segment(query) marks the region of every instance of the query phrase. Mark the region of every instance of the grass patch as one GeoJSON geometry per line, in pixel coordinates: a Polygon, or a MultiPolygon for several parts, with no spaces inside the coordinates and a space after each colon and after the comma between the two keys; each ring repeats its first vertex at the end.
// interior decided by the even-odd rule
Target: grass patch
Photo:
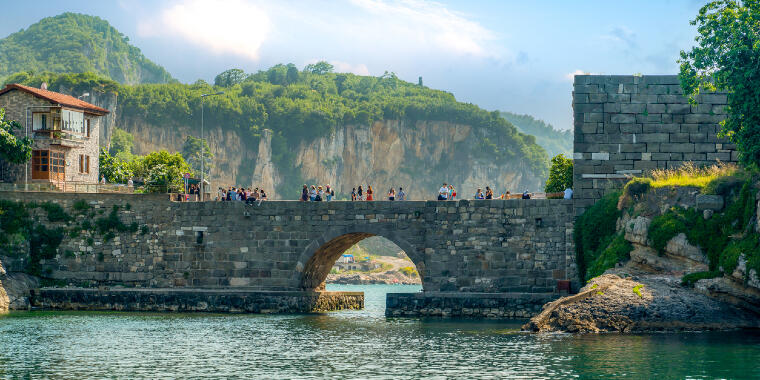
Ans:
{"type": "Polygon", "coordinates": [[[739,169],[735,164],[725,163],[720,163],[709,166],[695,166],[692,162],[688,162],[678,168],[674,169],[656,169],[651,172],[652,181],[650,186],[657,188],[673,186],[705,188],[712,182],[721,177],[732,176],[738,173],[739,169]]]}

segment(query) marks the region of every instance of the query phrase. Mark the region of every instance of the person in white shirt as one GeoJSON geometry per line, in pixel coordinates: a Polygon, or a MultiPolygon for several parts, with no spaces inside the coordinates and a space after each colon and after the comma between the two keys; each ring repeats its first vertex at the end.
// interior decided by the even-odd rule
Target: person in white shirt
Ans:
{"type": "Polygon", "coordinates": [[[402,187],[399,188],[398,196],[398,200],[401,201],[405,201],[406,199],[406,193],[404,192],[402,187]]]}
{"type": "Polygon", "coordinates": [[[572,199],[573,194],[573,190],[569,187],[565,189],[564,194],[564,199],[572,199]]]}
{"type": "Polygon", "coordinates": [[[439,190],[438,200],[446,200],[448,199],[449,191],[448,187],[446,183],[443,183],[443,185],[439,190]]]}

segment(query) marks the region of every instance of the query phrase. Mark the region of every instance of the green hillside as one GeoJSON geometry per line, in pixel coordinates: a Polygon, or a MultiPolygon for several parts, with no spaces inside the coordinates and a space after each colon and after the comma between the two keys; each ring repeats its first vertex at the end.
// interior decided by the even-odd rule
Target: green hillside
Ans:
{"type": "MultiPolygon", "coordinates": [[[[7,77],[5,83],[21,83],[37,87],[43,82],[47,82],[53,92],[63,88],[84,90],[88,88],[120,93],[117,125],[128,120],[140,120],[169,129],[182,125],[196,125],[201,94],[224,91],[223,95],[205,99],[205,119],[208,124],[239,131],[252,147],[258,142],[261,128],[273,129],[273,162],[282,170],[293,168],[295,159],[291,147],[303,141],[309,141],[332,133],[340,126],[350,124],[366,125],[377,120],[444,121],[469,125],[479,131],[480,143],[470,151],[460,153],[468,157],[480,158],[499,163],[518,161],[539,177],[545,177],[548,170],[548,158],[546,153],[535,141],[534,137],[520,132],[496,112],[489,112],[469,103],[458,102],[452,94],[401,80],[391,73],[376,77],[333,72],[328,63],[321,67],[309,66],[300,71],[293,65],[276,65],[268,70],[246,75],[239,70],[231,70],[217,76],[215,86],[200,80],[193,84],[170,83],[164,84],[121,85],[105,78],[98,78],[91,73],[77,74],[44,73],[35,75],[20,73],[7,77]]],[[[303,182],[299,172],[284,172],[290,189],[303,182]]]]}
{"type": "Polygon", "coordinates": [[[97,17],[72,13],[65,13],[60,15],[43,19],[26,29],[12,34],[0,40],[0,78],[19,72],[34,72],[77,73],[92,72],[124,84],[155,83],[165,83],[173,80],[170,74],[163,68],[147,59],[139,49],[129,44],[129,39],[114,28],[106,21],[97,17]]]}
{"type": "Polygon", "coordinates": [[[573,134],[572,130],[556,130],[553,126],[535,118],[529,115],[521,115],[508,112],[500,112],[503,117],[524,133],[535,136],[537,144],[543,147],[551,157],[561,153],[568,157],[572,157],[573,145],[573,134]]]}

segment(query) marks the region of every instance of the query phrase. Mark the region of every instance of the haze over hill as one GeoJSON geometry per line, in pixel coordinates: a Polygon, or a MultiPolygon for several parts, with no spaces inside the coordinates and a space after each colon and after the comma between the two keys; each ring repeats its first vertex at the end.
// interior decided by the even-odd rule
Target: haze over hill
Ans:
{"type": "MultiPolygon", "coordinates": [[[[108,68],[109,76],[86,74],[56,74],[62,70],[103,72],[102,68],[112,55],[81,53],[90,50],[107,52],[114,49],[82,49],[95,44],[56,44],[58,40],[75,39],[95,33],[96,37],[112,36],[102,41],[122,41],[120,51],[135,53],[141,62],[160,68],[143,57],[138,49],[127,44],[128,39],[99,18],[68,13],[41,21],[20,34],[14,34],[0,44],[27,42],[22,49],[35,50],[39,46],[55,46],[56,64],[43,60],[28,60],[29,54],[2,54],[9,67],[34,69],[6,77],[4,83],[17,82],[37,86],[46,81],[52,90],[79,95],[89,91],[90,101],[114,111],[112,124],[134,135],[134,153],[142,154],[159,149],[181,151],[186,135],[200,136],[200,94],[224,91],[224,95],[207,98],[205,102],[206,137],[215,157],[210,177],[214,185],[263,186],[279,198],[296,199],[303,183],[331,184],[337,193],[346,195],[357,185],[373,185],[380,195],[390,187],[404,186],[412,199],[431,199],[441,182],[453,183],[467,199],[479,187],[492,186],[498,191],[522,189],[541,190],[548,170],[548,157],[533,137],[520,132],[496,112],[488,112],[472,104],[458,102],[452,94],[401,80],[389,71],[378,77],[333,72],[332,65],[322,62],[300,69],[292,64],[280,64],[255,73],[229,70],[219,75],[213,85],[200,80],[192,84],[170,83],[133,85],[135,75],[113,75],[126,72],[108,68]],[[34,30],[34,42],[23,39],[34,30]]],[[[106,129],[104,147],[112,132],[106,129]]],[[[123,67],[137,68],[134,62],[123,67]]]]}
{"type": "Polygon", "coordinates": [[[537,144],[543,147],[547,152],[550,157],[563,153],[566,157],[571,158],[573,149],[573,133],[572,129],[559,130],[542,120],[539,120],[530,115],[524,114],[519,114],[502,111],[501,115],[516,127],[519,131],[530,135],[535,136],[537,144]]]}

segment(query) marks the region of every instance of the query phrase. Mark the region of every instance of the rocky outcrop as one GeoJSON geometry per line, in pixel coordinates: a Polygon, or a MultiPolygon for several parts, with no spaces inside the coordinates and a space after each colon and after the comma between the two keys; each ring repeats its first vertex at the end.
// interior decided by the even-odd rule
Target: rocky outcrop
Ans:
{"type": "Polygon", "coordinates": [[[2,282],[5,277],[6,273],[1,262],[0,265],[0,313],[8,312],[9,306],[10,301],[6,291],[2,282]]]}
{"type": "Polygon", "coordinates": [[[637,276],[630,278],[625,278],[612,274],[605,274],[592,280],[575,295],[562,298],[545,305],[542,312],[530,320],[523,328],[535,332],[548,332],[555,331],[589,333],[608,332],[632,332],[677,331],[753,328],[760,327],[760,320],[756,314],[682,287],[676,277],[662,276],[637,276]]]}
{"type": "Polygon", "coordinates": [[[342,274],[330,274],[327,276],[326,283],[333,284],[355,284],[359,285],[378,284],[386,284],[391,285],[395,284],[412,285],[421,285],[421,281],[419,277],[415,277],[407,276],[399,272],[393,271],[387,271],[389,272],[377,273],[366,273],[342,274]]]}

